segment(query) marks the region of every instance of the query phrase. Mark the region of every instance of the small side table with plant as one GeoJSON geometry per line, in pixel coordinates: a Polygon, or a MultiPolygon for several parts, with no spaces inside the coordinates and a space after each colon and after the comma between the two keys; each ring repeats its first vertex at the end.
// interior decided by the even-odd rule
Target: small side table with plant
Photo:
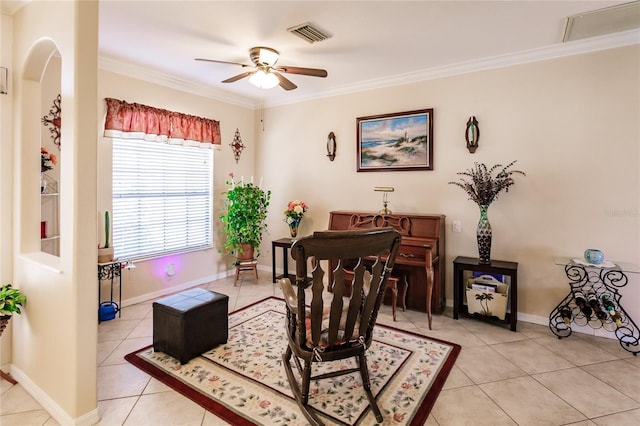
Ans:
{"type": "Polygon", "coordinates": [[[223,224],[222,230],[227,236],[222,252],[236,255],[236,262],[255,259],[259,256],[259,248],[262,240],[263,234],[267,229],[266,218],[271,195],[271,191],[262,189],[251,182],[235,181],[231,172],[226,183],[229,188],[225,192],[226,197],[224,203],[225,212],[220,217],[223,224]]]}

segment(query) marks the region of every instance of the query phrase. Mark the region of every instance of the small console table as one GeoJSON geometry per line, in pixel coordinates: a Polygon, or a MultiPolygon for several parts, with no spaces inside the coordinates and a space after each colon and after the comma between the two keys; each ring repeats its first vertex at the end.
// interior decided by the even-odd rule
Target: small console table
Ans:
{"type": "Polygon", "coordinates": [[[102,303],[101,293],[102,281],[110,280],[110,297],[109,302],[114,302],[114,286],[117,277],[118,291],[117,311],[120,318],[121,316],[121,307],[122,285],[121,279],[122,263],[118,261],[111,261],[113,262],[102,263],[98,263],[98,305],[102,303]]]}
{"type": "Polygon", "coordinates": [[[276,240],[272,240],[272,282],[276,283],[278,279],[282,278],[286,278],[290,276],[288,272],[288,251],[291,247],[293,243],[294,239],[292,238],[283,238],[276,240]],[[281,248],[283,252],[283,274],[277,275],[276,272],[276,250],[277,246],[281,248]]]}
{"type": "Polygon", "coordinates": [[[453,262],[453,279],[454,301],[453,318],[457,320],[460,313],[468,315],[467,307],[463,304],[463,299],[465,292],[464,271],[472,271],[499,274],[510,277],[510,287],[509,291],[510,303],[510,312],[506,313],[504,321],[497,318],[487,317],[480,315],[473,315],[473,317],[503,324],[510,324],[510,331],[516,331],[517,315],[517,275],[518,263],[498,260],[493,260],[488,264],[484,264],[480,263],[478,258],[458,256],[453,262]]]}
{"type": "Polygon", "coordinates": [[[564,267],[570,290],[566,297],[553,309],[549,316],[549,328],[559,339],[570,336],[572,332],[571,326],[572,322],[580,326],[589,326],[595,329],[603,328],[608,331],[614,332],[620,344],[623,349],[636,355],[640,352],[640,332],[636,324],[621,305],[621,296],[618,289],[627,285],[629,273],[638,274],[640,270],[637,265],[615,262],[613,267],[602,267],[595,265],[581,263],[569,257],[554,257],[554,264],[564,267]],[[576,293],[579,297],[579,304],[576,298],[576,293]],[[602,301],[605,300],[608,307],[602,301]]]}

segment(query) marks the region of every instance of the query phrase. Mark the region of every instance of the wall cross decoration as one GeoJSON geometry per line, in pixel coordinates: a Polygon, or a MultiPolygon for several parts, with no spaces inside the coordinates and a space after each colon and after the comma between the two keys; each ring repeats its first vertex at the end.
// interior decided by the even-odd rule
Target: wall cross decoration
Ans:
{"type": "Polygon", "coordinates": [[[53,105],[48,114],[42,117],[42,122],[44,126],[49,128],[50,133],[54,143],[59,149],[61,146],[60,136],[61,120],[61,96],[60,94],[53,100],[53,105]]]}
{"type": "Polygon", "coordinates": [[[237,128],[233,140],[230,145],[232,147],[236,163],[239,161],[241,153],[245,146],[242,142],[240,134],[238,129],[237,128]]]}

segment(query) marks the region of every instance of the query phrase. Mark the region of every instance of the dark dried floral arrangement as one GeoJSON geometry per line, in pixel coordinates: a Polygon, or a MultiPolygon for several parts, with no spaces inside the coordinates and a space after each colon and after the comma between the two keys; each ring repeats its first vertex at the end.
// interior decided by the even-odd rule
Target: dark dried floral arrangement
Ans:
{"type": "Polygon", "coordinates": [[[501,191],[508,192],[509,189],[515,182],[512,176],[515,174],[520,174],[526,176],[524,172],[517,170],[508,170],[518,161],[516,160],[503,167],[502,164],[497,164],[488,169],[485,164],[479,163],[474,163],[475,167],[464,172],[460,172],[456,174],[471,178],[468,180],[464,177],[460,177],[460,182],[448,182],[462,188],[469,195],[469,199],[480,205],[489,206],[498,196],[501,191]]]}

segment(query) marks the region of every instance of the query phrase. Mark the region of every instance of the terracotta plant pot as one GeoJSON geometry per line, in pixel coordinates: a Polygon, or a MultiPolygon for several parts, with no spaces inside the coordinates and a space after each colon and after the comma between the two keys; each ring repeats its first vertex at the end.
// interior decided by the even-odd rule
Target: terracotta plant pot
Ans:
{"type": "Polygon", "coordinates": [[[0,337],[7,326],[11,317],[10,315],[5,315],[7,316],[0,316],[0,337]]]}
{"type": "Polygon", "coordinates": [[[244,261],[253,260],[254,258],[254,247],[250,244],[242,244],[241,246],[242,252],[239,251],[237,254],[237,257],[239,261],[244,261]]]}

